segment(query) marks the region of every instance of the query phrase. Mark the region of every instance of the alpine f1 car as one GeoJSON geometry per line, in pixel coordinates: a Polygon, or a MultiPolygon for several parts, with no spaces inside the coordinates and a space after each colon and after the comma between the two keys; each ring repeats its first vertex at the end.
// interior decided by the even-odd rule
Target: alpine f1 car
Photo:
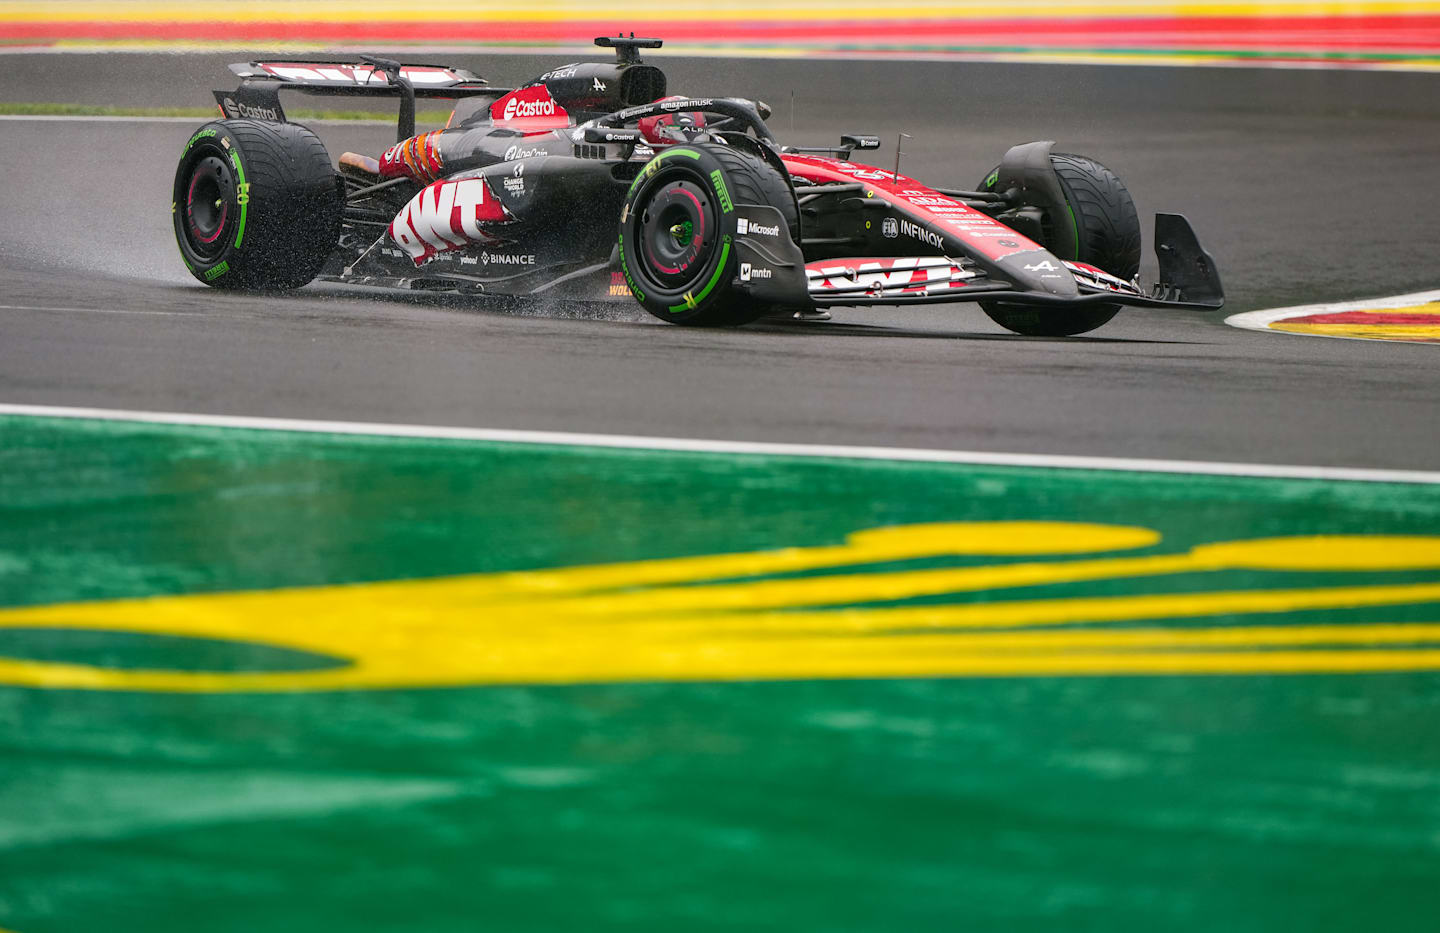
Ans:
{"type": "Polygon", "coordinates": [[[230,66],[242,80],[233,92],[214,92],[224,119],[205,124],[189,139],[175,174],[172,211],[180,252],[196,279],[219,288],[285,289],[320,280],[516,297],[638,302],[661,320],[688,325],[736,325],[782,311],[817,316],[829,307],[975,301],[1000,325],[1024,335],[1072,335],[1094,330],[1123,307],[1219,309],[1224,295],[1215,265],[1182,215],[1158,214],[1154,225],[1160,282],[1147,292],[1138,281],[1141,229],[1132,199],[1118,178],[1094,159],[1053,152],[1051,141],[1013,147],[973,191],[941,187],[850,160],[852,153],[880,147],[875,136],[847,135],[832,149],[782,146],[767,125],[764,103],[740,98],[671,96],[662,70],[641,61],[640,50],[662,42],[632,37],[595,40],[615,52],[615,62],[566,64],[516,88],[498,88],[458,67],[407,64],[361,56],[362,61],[258,61],[230,66]],[[280,91],[399,97],[398,142],[377,158],[346,152],[335,165],[312,130],[286,120],[280,91]],[[456,101],[447,128],[415,135],[415,104],[421,97],[456,101]]]}

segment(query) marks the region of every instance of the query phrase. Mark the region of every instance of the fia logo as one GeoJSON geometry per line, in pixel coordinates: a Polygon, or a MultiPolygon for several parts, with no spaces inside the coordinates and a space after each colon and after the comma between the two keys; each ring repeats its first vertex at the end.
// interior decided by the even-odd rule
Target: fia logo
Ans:
{"type": "Polygon", "coordinates": [[[898,237],[898,224],[895,218],[888,217],[883,220],[881,231],[885,238],[894,238],[898,237]]]}

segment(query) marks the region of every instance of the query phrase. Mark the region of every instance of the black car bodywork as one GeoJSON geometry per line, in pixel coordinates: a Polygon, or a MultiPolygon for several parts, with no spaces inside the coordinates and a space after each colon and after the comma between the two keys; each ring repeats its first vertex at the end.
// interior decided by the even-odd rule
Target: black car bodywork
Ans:
{"type": "MultiPolygon", "coordinates": [[[[399,97],[398,142],[378,158],[345,153],[334,175],[335,207],[319,249],[333,237],[317,275],[333,281],[497,295],[642,302],[658,316],[682,323],[736,323],[746,318],[691,315],[694,306],[721,292],[765,310],[814,311],[825,307],[980,301],[993,316],[1008,307],[1044,321],[1078,320],[1088,309],[1134,307],[1220,308],[1224,296],[1215,265],[1181,215],[1157,214],[1154,237],[1161,282],[1143,291],[1131,268],[1107,268],[1087,258],[1067,179],[1057,173],[1050,142],[1011,148],[980,191],[932,187],[902,174],[850,161],[852,152],[879,147],[876,137],[845,136],[837,147],[820,150],[782,146],[765,122],[765,104],[738,98],[669,96],[665,74],[638,55],[660,40],[598,38],[617,52],[615,62],[566,64],[516,88],[496,88],[464,69],[367,59],[358,64],[296,60],[233,65],[243,82],[233,91],[215,93],[226,123],[285,124],[280,92],[399,97]],[[697,266],[678,305],[649,301],[637,277],[653,284],[674,271],[665,255],[688,249],[692,237],[697,266]],[[446,129],[414,134],[416,98],[458,101],[446,129]],[[748,171],[765,196],[730,197],[737,164],[748,171]],[[649,213],[665,198],[698,202],[677,212],[658,229],[649,213]]],[[[191,270],[210,285],[266,283],[262,274],[213,276],[216,259],[204,251],[216,212],[196,199],[195,157],[188,147],[176,180],[176,233],[191,270]]],[[[221,173],[201,190],[223,213],[240,182],[221,173]]],[[[232,175],[241,168],[238,138],[210,156],[232,175]]],[[[1090,326],[1042,326],[1033,332],[1081,332],[1090,326]]],[[[1134,254],[1109,265],[1138,266],[1138,228],[1134,254]]]]}

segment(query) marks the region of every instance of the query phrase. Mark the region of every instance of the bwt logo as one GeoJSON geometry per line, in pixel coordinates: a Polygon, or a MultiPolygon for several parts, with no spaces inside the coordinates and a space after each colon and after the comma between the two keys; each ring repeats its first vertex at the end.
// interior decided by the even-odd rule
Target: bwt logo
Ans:
{"type": "Polygon", "coordinates": [[[390,236],[411,258],[417,266],[440,252],[465,246],[472,242],[490,243],[493,239],[481,229],[480,223],[506,220],[505,212],[489,194],[486,184],[481,178],[433,184],[419,192],[389,225],[390,236]]]}

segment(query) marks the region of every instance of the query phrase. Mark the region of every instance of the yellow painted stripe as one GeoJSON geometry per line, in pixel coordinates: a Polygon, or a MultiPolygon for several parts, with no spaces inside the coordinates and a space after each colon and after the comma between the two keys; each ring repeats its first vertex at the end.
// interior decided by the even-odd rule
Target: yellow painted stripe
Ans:
{"type": "Polygon", "coordinates": [[[1433,324],[1389,324],[1382,322],[1352,323],[1312,323],[1307,318],[1335,312],[1317,312],[1271,323],[1270,329],[1288,333],[1421,343],[1440,343],[1440,302],[1428,302],[1409,306],[1367,309],[1354,307],[1354,312],[1382,315],[1434,316],[1437,321],[1433,324]]]}
{"type": "Polygon", "coordinates": [[[577,2],[360,4],[344,0],[307,0],[234,2],[219,6],[178,2],[102,2],[85,0],[64,3],[0,2],[0,22],[209,22],[213,21],[264,22],[510,21],[549,22],[637,19],[670,19],[736,21],[815,19],[846,20],[858,18],[888,20],[1103,17],[1255,17],[1296,16],[1321,17],[1440,13],[1440,3],[1433,0],[1358,0],[1335,2],[1272,0],[1268,2],[1202,2],[1171,3],[1148,0],[1098,2],[1058,2],[1054,0],[1012,0],[1000,8],[991,2],[911,2],[889,6],[866,0],[792,0],[778,4],[704,2],[700,0],[638,0],[609,6],[599,15],[593,4],[577,2]]]}
{"type": "MultiPolygon", "coordinates": [[[[1388,569],[1440,569],[1440,537],[1399,536],[1349,537],[1274,538],[1200,546],[1185,554],[1079,561],[1024,563],[951,569],[834,575],[813,578],[691,586],[608,595],[603,601],[581,597],[551,604],[551,609],[576,618],[591,614],[638,616],[659,613],[756,610],[893,601],[946,594],[1235,569],[1334,571],[1388,569]]],[[[869,538],[862,532],[847,548],[806,550],[785,559],[796,564],[812,554],[840,561],[848,550],[851,562],[888,560],[877,555],[897,552],[907,539],[869,538]]],[[[936,541],[917,536],[911,557],[968,553],[960,547],[942,549],[938,533],[936,541]]],[[[689,580],[703,579],[702,563],[672,562],[674,573],[690,573],[689,580]]],[[[579,586],[584,577],[568,578],[571,586],[579,586]]]]}
{"type": "Polygon", "coordinates": [[[0,661],[0,683],[73,688],[196,691],[291,690],[644,680],[724,680],[810,677],[955,676],[1037,673],[1214,673],[1434,669],[1437,649],[1395,649],[1397,644],[1440,641],[1436,626],[1322,626],[1076,630],[1067,626],[1440,603],[1440,582],[1059,598],[1014,598],[1015,590],[1064,583],[1243,568],[1260,571],[1354,572],[1440,570],[1440,536],[1311,536],[1218,542],[1171,555],[1056,560],[938,570],[865,572],[863,564],[937,556],[1064,555],[1141,546],[1156,539],[1147,529],[1078,524],[1001,522],[904,526],[857,533],[843,545],[512,573],[256,592],[208,594],[0,610],[0,627],[92,630],[248,641],[318,653],[351,662],[335,670],[268,674],[217,674],[114,670],[15,660],[0,661]],[[852,604],[967,592],[1005,595],[996,600],[900,607],[852,604]],[[858,572],[821,577],[723,582],[722,578],[838,567],[859,564],[858,572]]]}
{"type": "Polygon", "coordinates": [[[993,636],[945,637],[935,636],[880,640],[849,635],[818,640],[780,638],[712,644],[558,644],[541,641],[522,657],[507,657],[480,676],[466,665],[442,665],[430,671],[327,671],[310,674],[197,674],[144,671],[116,671],[62,664],[35,664],[0,660],[0,682],[31,687],[172,692],[259,692],[523,684],[569,684],[593,682],[773,680],[777,679],[1085,675],[1147,675],[1348,673],[1440,670],[1440,626],[1336,626],[1284,630],[1285,639],[1259,629],[1251,646],[1234,636],[1245,629],[1199,630],[1192,632],[1143,633],[1128,642],[1116,631],[1083,646],[1029,634],[1026,645],[988,643],[993,636]],[[587,654],[599,649],[606,663],[597,666],[587,654]],[[1327,646],[1284,651],[1284,646],[1327,646]],[[1393,648],[1425,641],[1424,647],[1393,648]]]}
{"type": "Polygon", "coordinates": [[[1365,313],[1388,315],[1431,315],[1440,317],[1440,302],[1428,302],[1420,304],[1398,307],[1389,307],[1369,309],[1358,309],[1365,313]]]}
{"type": "Polygon", "coordinates": [[[256,641],[357,660],[380,667],[402,666],[460,645],[489,652],[504,644],[521,651],[535,638],[587,644],[726,639],[859,633],[872,635],[940,630],[998,629],[1342,609],[1440,602],[1440,583],[1210,592],[988,602],[881,609],[863,608],[815,611],[646,614],[615,595],[589,596],[589,613],[575,615],[576,603],[527,603],[495,605],[460,579],[143,599],[11,609],[0,612],[0,627],[80,629],[256,641]]]}
{"type": "Polygon", "coordinates": [[[1412,315],[1435,316],[1440,317],[1440,302],[1427,302],[1408,306],[1367,308],[1358,303],[1346,306],[1343,310],[1316,310],[1297,315],[1293,320],[1303,320],[1310,317],[1340,313],[1358,313],[1382,315],[1412,315]]]}
{"type": "Polygon", "coordinates": [[[1428,302],[1414,305],[1368,309],[1361,307],[1352,308],[1345,312],[1331,312],[1319,311],[1270,323],[1270,329],[1288,333],[1425,343],[1440,343],[1440,302],[1428,302]],[[1437,321],[1433,324],[1388,324],[1383,322],[1349,323],[1330,322],[1320,323],[1309,322],[1310,318],[1335,313],[1363,313],[1381,315],[1433,316],[1437,321]]]}
{"type": "MultiPolygon", "coordinates": [[[[500,574],[488,578],[485,592],[496,599],[552,597],[590,591],[797,572],[938,557],[1001,557],[1078,555],[1149,547],[1161,541],[1160,535],[1149,528],[1064,522],[974,522],[916,524],[873,529],[850,534],[841,545],[663,559],[500,574]]],[[[1425,566],[1440,566],[1440,542],[1431,547],[1428,539],[1417,539],[1407,545],[1408,555],[1424,555],[1425,566]]],[[[1053,572],[1064,576],[1066,564],[1052,564],[1053,572]]],[[[474,581],[474,576],[454,579],[474,581]]],[[[1347,544],[1347,556],[1355,551],[1347,544]]]]}
{"type": "Polygon", "coordinates": [[[1334,324],[1307,324],[1284,322],[1278,322],[1271,325],[1272,330],[1290,333],[1329,336],[1339,336],[1365,339],[1428,343],[1440,343],[1440,324],[1432,325],[1334,324]]]}

